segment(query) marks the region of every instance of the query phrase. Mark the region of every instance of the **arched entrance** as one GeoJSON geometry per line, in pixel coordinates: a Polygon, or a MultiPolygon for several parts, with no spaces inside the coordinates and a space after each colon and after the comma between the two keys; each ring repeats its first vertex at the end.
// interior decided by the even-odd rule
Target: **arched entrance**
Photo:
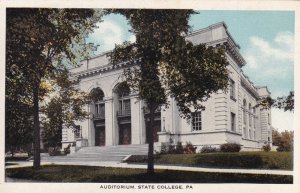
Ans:
{"type": "Polygon", "coordinates": [[[102,90],[98,87],[91,90],[89,97],[92,102],[91,105],[94,105],[93,119],[94,126],[95,130],[95,146],[105,146],[105,103],[103,99],[104,98],[104,94],[102,90]]]}
{"type": "Polygon", "coordinates": [[[116,96],[117,94],[118,105],[117,118],[118,122],[119,145],[122,145],[131,144],[131,114],[130,93],[130,89],[128,85],[124,82],[120,84],[119,84],[115,90],[116,96]]]}

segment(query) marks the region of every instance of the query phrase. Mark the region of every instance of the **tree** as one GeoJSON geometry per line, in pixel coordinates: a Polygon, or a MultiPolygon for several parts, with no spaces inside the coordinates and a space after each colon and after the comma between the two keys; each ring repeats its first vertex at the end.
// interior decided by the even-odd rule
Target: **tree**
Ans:
{"type": "Polygon", "coordinates": [[[264,108],[268,108],[275,107],[273,108],[283,109],[285,111],[293,111],[294,109],[294,91],[290,91],[289,96],[277,97],[277,99],[273,99],[270,97],[268,97],[261,101],[259,105],[263,107],[264,108]]]}
{"type": "Polygon", "coordinates": [[[32,146],[31,145],[31,144],[33,136],[32,127],[33,123],[32,116],[32,106],[28,104],[24,103],[21,102],[17,100],[11,101],[11,99],[9,99],[5,101],[6,105],[5,128],[5,148],[7,153],[9,150],[13,158],[14,152],[18,149],[24,149],[28,151],[30,151],[31,150],[27,148],[32,146]]]}
{"type": "Polygon", "coordinates": [[[281,138],[281,133],[277,131],[279,130],[274,129],[272,131],[272,144],[276,146],[279,146],[281,138]]]}
{"type": "MultiPolygon", "coordinates": [[[[92,32],[100,18],[100,14],[92,9],[39,9],[17,8],[8,8],[6,14],[7,21],[6,26],[6,84],[13,84],[6,87],[14,87],[17,83],[21,83],[22,89],[16,92],[23,98],[26,98],[32,106],[33,110],[34,152],[34,168],[39,168],[40,164],[40,123],[39,116],[40,110],[39,103],[42,98],[41,81],[45,78],[49,77],[59,69],[64,69],[66,64],[75,64],[81,53],[85,44],[82,43],[87,34],[92,32]]],[[[13,99],[7,101],[20,100],[15,96],[8,94],[5,97],[13,99]]]]}
{"type": "Polygon", "coordinates": [[[55,148],[61,146],[61,140],[63,124],[62,113],[62,109],[61,102],[56,98],[52,98],[51,100],[44,109],[46,117],[42,124],[43,126],[43,130],[42,135],[44,144],[46,149],[50,147],[54,147],[55,148]]]}
{"type": "Polygon", "coordinates": [[[80,121],[88,117],[88,113],[82,108],[86,104],[87,94],[78,90],[74,85],[74,83],[68,79],[68,71],[64,70],[57,74],[55,78],[50,85],[53,91],[49,104],[48,102],[43,108],[42,106],[42,111],[45,115],[43,122],[43,131],[44,129],[43,137],[43,141],[46,147],[57,147],[61,146],[61,140],[63,125],[69,128],[74,128],[75,121],[79,120],[80,121]]]}
{"type": "MultiPolygon", "coordinates": [[[[195,45],[185,40],[185,35],[189,30],[188,22],[191,15],[195,13],[193,10],[143,10],[112,10],[116,13],[124,15],[127,19],[132,28],[132,32],[136,35],[136,43],[125,42],[123,45],[117,45],[113,51],[111,59],[114,64],[125,61],[132,63],[139,63],[138,67],[127,68],[124,72],[127,82],[134,92],[138,93],[140,99],[145,100],[150,112],[149,118],[150,120],[148,133],[153,133],[154,117],[155,110],[160,106],[168,104],[168,97],[173,97],[176,101],[182,117],[191,118],[191,108],[193,107],[196,112],[205,109],[201,103],[207,100],[212,93],[222,89],[226,89],[228,84],[228,74],[227,67],[228,63],[223,49],[207,47],[203,44],[195,45]]],[[[153,140],[153,135],[149,135],[148,163],[147,173],[151,174],[154,173],[153,140]]]]}
{"type": "Polygon", "coordinates": [[[294,135],[293,131],[288,131],[278,132],[277,130],[273,130],[272,134],[273,140],[273,145],[278,146],[277,151],[292,151],[293,149],[293,141],[294,135]]]}

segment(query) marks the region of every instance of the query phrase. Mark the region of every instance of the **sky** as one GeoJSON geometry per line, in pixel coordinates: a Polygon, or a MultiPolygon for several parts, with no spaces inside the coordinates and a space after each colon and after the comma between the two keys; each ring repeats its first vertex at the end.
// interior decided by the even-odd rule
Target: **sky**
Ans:
{"type": "MultiPolygon", "coordinates": [[[[252,82],[257,86],[267,86],[273,98],[280,96],[287,96],[290,91],[294,90],[294,20],[295,16],[293,11],[206,11],[198,10],[199,14],[196,14],[191,17],[189,23],[193,30],[197,30],[222,21],[226,23],[229,32],[233,38],[240,46],[240,51],[247,63],[242,69],[252,82]]],[[[113,49],[115,44],[120,44],[125,40],[133,42],[135,39],[135,35],[129,32],[130,28],[126,20],[123,16],[110,14],[102,18],[102,22],[98,24],[98,28],[94,33],[89,36],[88,42],[92,42],[100,45],[95,54],[99,54],[106,51],[113,49]]],[[[292,130],[293,122],[293,113],[277,109],[272,109],[272,125],[281,131],[288,130],[292,130]]]]}

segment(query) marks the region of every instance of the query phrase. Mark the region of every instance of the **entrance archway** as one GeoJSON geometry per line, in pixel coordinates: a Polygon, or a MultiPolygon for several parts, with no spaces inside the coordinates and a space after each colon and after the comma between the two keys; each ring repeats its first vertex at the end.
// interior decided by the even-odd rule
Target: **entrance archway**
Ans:
{"type": "Polygon", "coordinates": [[[130,93],[130,89],[128,85],[124,82],[118,85],[115,90],[116,98],[117,102],[117,109],[118,131],[119,141],[119,145],[124,145],[131,144],[131,110],[130,93]]]}
{"type": "Polygon", "coordinates": [[[95,106],[91,109],[94,109],[92,113],[95,132],[95,146],[105,146],[105,103],[103,99],[104,97],[104,92],[98,87],[91,90],[89,97],[92,102],[91,105],[95,106]]]}

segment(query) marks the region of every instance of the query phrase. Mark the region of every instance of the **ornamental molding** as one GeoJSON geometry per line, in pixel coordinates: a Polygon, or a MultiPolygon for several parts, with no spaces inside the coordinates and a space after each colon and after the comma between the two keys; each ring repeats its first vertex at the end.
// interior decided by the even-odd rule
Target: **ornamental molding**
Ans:
{"type": "Polygon", "coordinates": [[[253,85],[250,85],[248,81],[242,76],[241,77],[241,86],[251,94],[251,96],[252,96],[257,100],[261,99],[260,98],[260,97],[257,92],[253,85]]]}
{"type": "Polygon", "coordinates": [[[105,102],[109,102],[113,100],[113,97],[103,97],[103,101],[105,102]]]}
{"type": "Polygon", "coordinates": [[[116,64],[114,64],[110,63],[104,66],[101,66],[99,63],[99,67],[93,68],[78,72],[74,73],[70,73],[70,76],[73,81],[78,81],[79,79],[92,76],[106,72],[113,71],[113,70],[122,69],[128,67],[133,66],[138,64],[138,61],[131,62],[127,61],[128,62],[123,62],[116,64]]]}

